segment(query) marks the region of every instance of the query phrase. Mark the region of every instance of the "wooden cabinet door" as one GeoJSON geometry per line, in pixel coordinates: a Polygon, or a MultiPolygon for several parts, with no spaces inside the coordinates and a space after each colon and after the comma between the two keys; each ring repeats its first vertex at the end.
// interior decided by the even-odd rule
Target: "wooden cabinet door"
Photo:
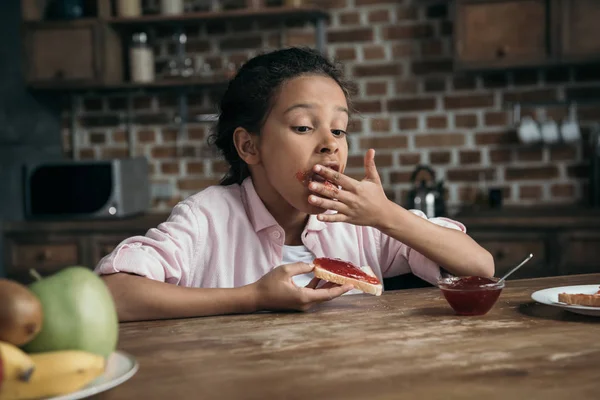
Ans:
{"type": "Polygon", "coordinates": [[[28,283],[34,281],[28,270],[35,269],[40,275],[45,276],[52,274],[65,267],[80,265],[84,265],[84,246],[80,238],[69,235],[18,235],[6,237],[5,250],[7,261],[7,277],[24,283],[28,283]]]}
{"type": "Polygon", "coordinates": [[[600,1],[596,0],[562,0],[556,10],[561,15],[561,33],[560,37],[561,43],[560,50],[562,61],[570,61],[600,59],[600,1]]]}
{"type": "Polygon", "coordinates": [[[94,268],[101,259],[112,252],[122,241],[131,236],[134,236],[134,233],[131,234],[116,235],[112,234],[102,235],[95,235],[92,239],[92,247],[91,260],[90,260],[94,268]]]}
{"type": "Polygon", "coordinates": [[[39,22],[25,23],[23,28],[24,46],[24,60],[27,83],[34,86],[97,83],[118,83],[123,81],[122,45],[119,34],[106,23],[86,20],[76,21],[66,23],[48,22],[39,22]]]}
{"type": "Polygon", "coordinates": [[[555,272],[552,267],[547,256],[546,240],[539,233],[533,232],[517,233],[519,232],[471,232],[471,236],[484,248],[490,252],[494,259],[495,265],[495,276],[500,277],[518,264],[530,254],[528,253],[533,253],[534,257],[524,266],[510,276],[507,280],[548,276],[552,276],[555,272]]]}
{"type": "Polygon", "coordinates": [[[42,26],[28,29],[26,35],[26,56],[28,71],[28,81],[33,82],[47,81],[70,82],[87,82],[95,80],[99,73],[99,61],[95,55],[97,32],[92,25],[74,25],[72,26],[42,26]]]}
{"type": "Polygon", "coordinates": [[[600,272],[600,231],[596,230],[581,230],[577,231],[571,231],[563,234],[560,238],[560,246],[563,247],[560,258],[559,269],[560,274],[573,274],[596,273],[600,272]]]}
{"type": "Polygon", "coordinates": [[[547,4],[545,0],[457,0],[455,14],[455,37],[456,65],[460,68],[479,68],[519,66],[532,65],[544,63],[548,57],[548,43],[547,4]]]}

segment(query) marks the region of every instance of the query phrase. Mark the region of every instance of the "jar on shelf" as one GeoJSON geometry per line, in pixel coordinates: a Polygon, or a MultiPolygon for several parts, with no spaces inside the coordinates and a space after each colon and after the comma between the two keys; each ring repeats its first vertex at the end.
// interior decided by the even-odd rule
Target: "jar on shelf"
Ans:
{"type": "Polygon", "coordinates": [[[213,72],[210,64],[206,62],[205,63],[204,57],[200,55],[196,55],[194,59],[194,75],[200,77],[204,78],[208,78],[213,76],[213,72]]]}
{"type": "Polygon", "coordinates": [[[293,7],[301,7],[304,5],[304,1],[302,0],[284,0],[284,6],[293,7]]]}
{"type": "Polygon", "coordinates": [[[263,0],[246,0],[246,8],[250,9],[254,9],[256,10],[261,9],[265,7],[265,1],[263,0]]]}
{"type": "Polygon", "coordinates": [[[160,0],[160,10],[161,14],[168,15],[175,15],[184,13],[184,0],[160,0]]]}
{"type": "Polygon", "coordinates": [[[155,66],[153,48],[149,45],[147,34],[144,32],[138,32],[133,34],[129,51],[130,59],[130,76],[132,82],[152,82],[155,78],[155,66]]]}
{"type": "Polygon", "coordinates": [[[118,17],[136,17],[142,15],[142,0],[116,0],[116,13],[118,17]]]}

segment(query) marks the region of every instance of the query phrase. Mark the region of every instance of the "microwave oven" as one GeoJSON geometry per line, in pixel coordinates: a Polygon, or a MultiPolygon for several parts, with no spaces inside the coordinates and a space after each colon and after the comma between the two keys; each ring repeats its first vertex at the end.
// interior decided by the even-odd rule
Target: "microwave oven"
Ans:
{"type": "Polygon", "coordinates": [[[121,159],[99,160],[74,160],[25,163],[24,168],[24,210],[26,219],[80,219],[121,218],[145,212],[150,206],[149,168],[147,160],[143,157],[121,159]]]}

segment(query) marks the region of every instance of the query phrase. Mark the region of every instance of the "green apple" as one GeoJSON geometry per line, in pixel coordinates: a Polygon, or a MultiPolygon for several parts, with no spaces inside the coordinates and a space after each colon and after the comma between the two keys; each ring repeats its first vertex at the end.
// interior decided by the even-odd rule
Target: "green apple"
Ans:
{"type": "Polygon", "coordinates": [[[27,352],[43,352],[61,350],[82,350],[108,357],[116,348],[119,328],[117,314],[114,302],[110,292],[102,279],[90,269],[78,266],[63,269],[52,275],[44,278],[40,278],[28,287],[36,295],[42,304],[43,316],[42,328],[35,338],[22,348],[27,352]]]}

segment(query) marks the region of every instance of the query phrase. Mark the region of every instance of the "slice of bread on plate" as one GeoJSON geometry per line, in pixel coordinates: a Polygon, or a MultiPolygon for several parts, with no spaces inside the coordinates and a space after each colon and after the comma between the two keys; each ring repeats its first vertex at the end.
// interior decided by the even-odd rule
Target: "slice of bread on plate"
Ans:
{"type": "Polygon", "coordinates": [[[577,305],[595,307],[600,307],[600,292],[599,290],[596,294],[568,293],[559,293],[558,298],[559,302],[560,302],[572,305],[577,305]]]}
{"type": "Polygon", "coordinates": [[[341,285],[347,284],[351,284],[354,288],[369,294],[380,296],[383,290],[383,285],[369,266],[364,266],[360,268],[356,267],[352,263],[344,261],[340,259],[320,258],[316,258],[313,262],[315,277],[319,278],[323,280],[341,285]]]}

